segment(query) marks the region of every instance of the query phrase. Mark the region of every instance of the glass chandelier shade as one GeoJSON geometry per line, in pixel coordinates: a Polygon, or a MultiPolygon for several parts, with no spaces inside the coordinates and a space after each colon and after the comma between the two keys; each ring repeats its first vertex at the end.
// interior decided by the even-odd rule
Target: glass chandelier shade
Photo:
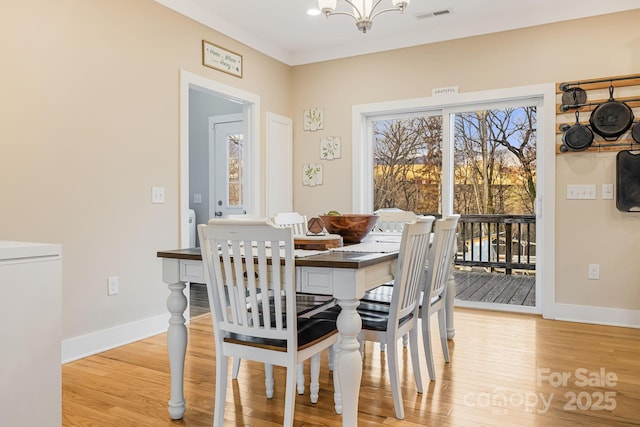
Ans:
{"type": "Polygon", "coordinates": [[[337,11],[336,8],[338,0],[318,0],[318,7],[326,16],[342,14],[350,16],[355,19],[357,28],[364,33],[371,29],[373,19],[379,14],[390,11],[396,11],[403,12],[410,2],[410,0],[391,0],[392,6],[386,9],[378,8],[384,0],[340,0],[349,4],[354,9],[352,13],[344,11],[337,11]]]}

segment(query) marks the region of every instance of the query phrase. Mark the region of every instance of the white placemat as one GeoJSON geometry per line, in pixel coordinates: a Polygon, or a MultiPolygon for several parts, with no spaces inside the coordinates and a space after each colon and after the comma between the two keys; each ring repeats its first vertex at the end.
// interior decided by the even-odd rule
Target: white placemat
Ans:
{"type": "MultiPolygon", "coordinates": [[[[294,249],[294,258],[302,258],[329,252],[328,250],[312,250],[294,249]]],[[[266,256],[270,258],[272,255],[272,248],[265,248],[265,252],[266,256]]],[[[258,257],[258,251],[257,247],[252,247],[252,257],[258,257]]],[[[285,253],[284,248],[280,248],[280,256],[284,257],[285,253]]],[[[243,255],[247,254],[243,247],[241,250],[241,254],[243,255]]]]}
{"type": "Polygon", "coordinates": [[[344,252],[356,252],[379,253],[384,253],[395,252],[399,251],[400,243],[388,242],[364,242],[359,244],[349,245],[345,246],[331,249],[331,251],[344,252]]]}

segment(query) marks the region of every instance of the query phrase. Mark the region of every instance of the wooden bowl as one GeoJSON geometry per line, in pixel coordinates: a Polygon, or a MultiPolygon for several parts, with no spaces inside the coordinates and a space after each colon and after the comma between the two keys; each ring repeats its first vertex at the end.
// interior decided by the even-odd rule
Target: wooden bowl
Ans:
{"type": "Polygon", "coordinates": [[[345,243],[358,243],[362,241],[373,228],[378,218],[378,215],[362,214],[344,214],[340,215],[320,215],[326,229],[329,233],[341,235],[345,243]]]}

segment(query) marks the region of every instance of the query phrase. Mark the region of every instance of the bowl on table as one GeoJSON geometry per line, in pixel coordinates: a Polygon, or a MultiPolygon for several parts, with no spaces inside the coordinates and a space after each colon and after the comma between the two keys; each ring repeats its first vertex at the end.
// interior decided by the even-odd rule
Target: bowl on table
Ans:
{"type": "Polygon", "coordinates": [[[342,214],[340,215],[321,215],[319,216],[323,222],[326,229],[329,233],[341,235],[345,243],[360,243],[373,228],[378,218],[378,215],[364,214],[342,214]]]}

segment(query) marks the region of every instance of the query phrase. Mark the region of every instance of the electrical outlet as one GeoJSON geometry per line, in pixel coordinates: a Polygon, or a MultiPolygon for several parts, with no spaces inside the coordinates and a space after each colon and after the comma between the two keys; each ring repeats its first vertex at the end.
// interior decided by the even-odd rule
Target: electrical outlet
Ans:
{"type": "Polygon", "coordinates": [[[119,280],[117,276],[111,276],[113,277],[108,277],[108,294],[109,296],[116,295],[119,293],[119,280]]]}
{"type": "Polygon", "coordinates": [[[600,268],[599,264],[589,264],[588,267],[588,279],[597,280],[599,279],[599,268],[600,268]]]}

